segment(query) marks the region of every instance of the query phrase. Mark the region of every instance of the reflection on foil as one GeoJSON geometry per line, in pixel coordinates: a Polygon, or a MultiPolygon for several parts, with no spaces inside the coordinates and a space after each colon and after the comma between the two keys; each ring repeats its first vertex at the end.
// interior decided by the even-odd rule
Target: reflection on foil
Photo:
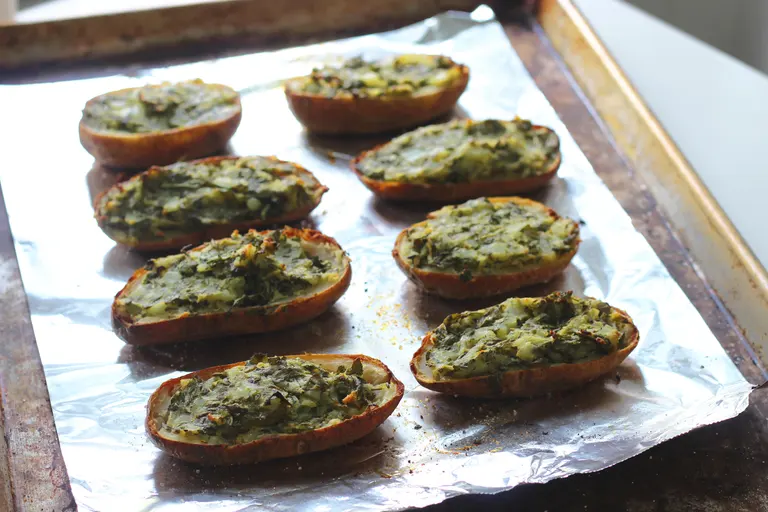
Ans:
{"type": "Polygon", "coordinates": [[[735,416],[746,407],[750,389],[699,315],[593,170],[512,49],[500,26],[483,9],[472,15],[449,13],[394,32],[305,47],[149,70],[139,79],[123,76],[0,88],[6,125],[35,137],[14,137],[18,144],[5,150],[1,178],[65,460],[80,510],[136,510],[351,509],[382,510],[427,505],[461,493],[501,491],[524,482],[537,482],[607,467],[693,428],[735,416]],[[524,290],[533,296],[562,288],[601,298],[631,313],[641,331],[641,344],[617,373],[574,392],[537,400],[471,401],[435,394],[417,386],[407,365],[423,334],[451,313],[488,304],[480,302],[450,302],[419,294],[396,268],[390,254],[396,233],[407,225],[423,219],[428,208],[394,205],[374,199],[347,168],[352,155],[385,139],[338,139],[307,136],[289,112],[278,84],[340,54],[378,55],[389,52],[444,53],[471,67],[472,79],[456,114],[474,118],[523,116],[554,128],[562,139],[563,165],[555,183],[533,197],[585,223],[580,251],[566,272],[551,283],[524,290]],[[152,81],[197,78],[233,85],[243,93],[244,119],[229,148],[229,153],[273,155],[297,162],[314,172],[330,190],[307,224],[337,238],[353,259],[353,283],[346,296],[329,312],[311,323],[278,333],[153,348],[126,347],[111,333],[109,313],[112,298],[144,258],[113,244],[96,226],[91,206],[94,196],[125,175],[96,166],[79,144],[76,127],[84,101],[99,93],[152,81]],[[373,434],[342,449],[249,467],[214,469],[191,466],[166,457],[149,443],[142,429],[146,399],[161,382],[180,373],[245,359],[255,352],[278,354],[309,352],[361,352],[384,360],[407,386],[407,394],[395,414],[373,434]],[[47,116],[45,124],[29,114],[30,103],[47,116]]]}

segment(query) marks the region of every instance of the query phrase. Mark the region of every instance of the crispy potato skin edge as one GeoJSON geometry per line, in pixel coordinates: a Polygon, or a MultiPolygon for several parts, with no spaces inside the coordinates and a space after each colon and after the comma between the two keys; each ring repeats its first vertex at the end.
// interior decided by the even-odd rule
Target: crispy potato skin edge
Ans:
{"type": "Polygon", "coordinates": [[[387,98],[330,98],[320,95],[297,92],[285,86],[285,93],[290,109],[301,124],[310,132],[323,135],[340,134],[350,135],[382,133],[414,127],[432,120],[446,114],[453,109],[466,88],[469,80],[469,69],[462,65],[457,65],[461,71],[461,77],[453,84],[432,94],[387,98]]]}
{"type": "Polygon", "coordinates": [[[359,358],[366,365],[375,366],[385,371],[389,381],[396,386],[395,396],[381,406],[370,408],[364,413],[332,426],[297,434],[286,434],[269,436],[249,443],[234,445],[209,445],[180,442],[163,437],[160,433],[161,426],[154,414],[162,397],[173,393],[178,384],[183,379],[198,376],[204,379],[213,374],[246,363],[242,362],[209,368],[164,382],[151,396],[148,402],[145,428],[153,444],[170,456],[189,462],[205,465],[230,465],[254,463],[274,459],[291,457],[307,453],[325,450],[352,442],[370,433],[388,418],[396,408],[404,394],[404,386],[381,361],[364,355],[304,354],[287,357],[316,361],[332,359],[347,359],[350,363],[359,358]]]}
{"type": "Polygon", "coordinates": [[[411,360],[410,368],[417,381],[423,386],[434,391],[461,396],[480,398],[530,397],[575,388],[594,380],[618,367],[637,346],[639,342],[639,332],[627,313],[617,308],[613,308],[630,322],[633,330],[628,345],[624,348],[601,358],[581,363],[566,364],[515,371],[510,371],[502,374],[500,379],[488,376],[483,376],[445,381],[434,381],[418,373],[418,362],[433,344],[433,333],[429,332],[423,339],[422,344],[411,360]]]}
{"type": "MultiPolygon", "coordinates": [[[[385,143],[375,147],[358,155],[350,164],[351,168],[363,184],[377,196],[390,201],[400,201],[437,202],[442,203],[457,202],[484,196],[500,196],[527,193],[541,188],[554,178],[561,164],[561,155],[558,150],[557,158],[545,173],[537,176],[518,179],[494,180],[486,180],[463,183],[425,184],[377,180],[369,178],[362,173],[358,166],[359,162],[370,154],[389,144],[385,143]]],[[[538,125],[534,126],[539,129],[546,129],[553,133],[551,129],[538,125]]]]}
{"type": "MultiPolygon", "coordinates": [[[[295,165],[299,174],[309,175],[318,184],[313,191],[313,201],[305,207],[287,213],[279,217],[264,219],[257,219],[235,223],[223,224],[209,227],[205,230],[162,240],[140,242],[133,244],[128,244],[119,240],[105,227],[106,217],[99,214],[98,206],[103,196],[114,189],[121,189],[124,182],[120,182],[97,196],[93,204],[96,221],[104,233],[117,243],[131,248],[137,251],[150,252],[179,249],[188,245],[201,243],[213,239],[227,237],[235,230],[239,230],[291,223],[304,219],[319,205],[322,197],[328,190],[312,173],[303,167],[293,163],[282,161],[274,157],[269,157],[273,161],[295,165]]],[[[192,161],[188,163],[198,163],[211,164],[226,160],[236,160],[242,157],[233,157],[217,156],[192,161]]],[[[154,169],[151,168],[134,176],[128,180],[139,179],[154,169]]]]}
{"type": "MultiPolygon", "coordinates": [[[[346,255],[344,272],[339,281],[318,293],[277,306],[265,307],[261,306],[237,309],[227,313],[214,313],[182,316],[169,320],[147,323],[134,323],[131,318],[123,315],[118,311],[117,300],[135,286],[147,272],[145,268],[137,269],[127,283],[116,295],[112,307],[112,323],[115,333],[126,343],[136,345],[154,345],[280,330],[312,319],[327,311],[346,291],[350,285],[352,272],[349,259],[346,255]]],[[[329,244],[342,249],[334,239],[314,230],[305,229],[285,228],[284,231],[290,236],[299,236],[308,242],[329,244]]],[[[200,250],[203,245],[190,250],[200,250]]]]}
{"type": "MultiPolygon", "coordinates": [[[[125,134],[96,131],[85,125],[82,119],[79,124],[79,133],[81,144],[98,162],[107,167],[134,169],[145,169],[153,165],[166,165],[181,161],[207,156],[224,149],[240,124],[242,113],[240,99],[238,95],[236,113],[224,119],[200,125],[145,134],[125,134]]],[[[104,95],[100,95],[88,101],[88,105],[104,95]]]]}
{"type": "MultiPolygon", "coordinates": [[[[398,266],[412,282],[425,292],[450,299],[460,299],[490,297],[507,293],[525,286],[549,281],[565,269],[577,252],[580,239],[576,239],[576,247],[571,251],[562,255],[556,260],[548,264],[520,271],[501,274],[473,276],[470,281],[463,281],[457,273],[427,271],[413,267],[401,255],[399,249],[406,236],[409,229],[427,221],[422,221],[400,232],[396,240],[392,255],[398,266]]],[[[557,216],[556,212],[542,204],[526,198],[512,197],[496,198],[492,197],[488,200],[494,203],[514,202],[518,204],[536,206],[546,211],[551,215],[557,216]]],[[[430,212],[428,219],[432,216],[430,212]]]]}

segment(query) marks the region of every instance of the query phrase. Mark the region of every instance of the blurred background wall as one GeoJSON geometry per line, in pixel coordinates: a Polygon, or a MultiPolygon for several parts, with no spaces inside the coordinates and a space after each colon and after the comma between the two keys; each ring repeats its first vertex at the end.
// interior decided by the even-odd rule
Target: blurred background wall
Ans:
{"type": "MultiPolygon", "coordinates": [[[[768,74],[768,0],[616,0],[633,5],[763,72],[768,74]]],[[[109,12],[190,3],[196,0],[0,0],[0,4],[11,1],[18,1],[19,14],[17,21],[23,22],[90,14],[94,12],[109,12]]]]}
{"type": "Polygon", "coordinates": [[[764,73],[768,73],[768,0],[624,0],[673,25],[699,39],[714,46],[764,73]]]}

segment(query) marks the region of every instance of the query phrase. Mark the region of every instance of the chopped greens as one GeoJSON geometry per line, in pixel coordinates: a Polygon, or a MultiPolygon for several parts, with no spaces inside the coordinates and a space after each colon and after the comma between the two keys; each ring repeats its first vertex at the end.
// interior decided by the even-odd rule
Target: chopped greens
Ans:
{"type": "Polygon", "coordinates": [[[431,368],[436,379],[456,379],[500,374],[507,371],[522,370],[535,367],[584,362],[599,358],[628,346],[633,327],[628,319],[606,303],[592,298],[576,298],[569,292],[557,292],[541,298],[512,298],[490,308],[450,315],[433,333],[434,346],[426,353],[426,365],[431,368]]]}
{"type": "Polygon", "coordinates": [[[183,162],[163,167],[155,167],[113,187],[98,199],[95,213],[103,229],[115,240],[132,245],[144,241],[162,240],[200,231],[210,227],[249,221],[276,218],[310,205],[314,202],[320,185],[309,173],[297,171],[297,165],[267,157],[242,157],[183,162]]]}
{"type": "Polygon", "coordinates": [[[444,123],[421,127],[395,138],[388,143],[366,154],[357,164],[358,170],[365,176],[373,180],[428,184],[466,183],[476,181],[519,179],[538,176],[549,172],[560,155],[560,142],[556,134],[549,129],[532,125],[530,121],[519,119],[511,121],[472,121],[465,118],[444,123]]]}
{"type": "Polygon", "coordinates": [[[422,127],[399,136],[388,143],[366,154],[357,164],[359,171],[368,178],[383,181],[424,184],[446,184],[493,180],[521,179],[538,176],[549,172],[559,157],[559,140],[556,134],[549,129],[532,125],[530,121],[516,119],[512,121],[487,120],[483,121],[459,120],[422,127]]]}
{"type": "Polygon", "coordinates": [[[372,98],[390,96],[405,96],[433,92],[451,85],[461,77],[461,68],[448,57],[427,55],[406,54],[374,61],[367,61],[360,57],[348,59],[338,66],[328,66],[314,69],[310,75],[302,79],[289,83],[289,87],[307,93],[321,95],[328,97],[349,97],[372,98]]]}
{"type": "Polygon", "coordinates": [[[427,270],[459,273],[464,281],[472,280],[473,274],[489,274],[519,270],[553,261],[563,254],[574,250],[578,243],[578,224],[573,220],[557,216],[541,206],[514,202],[492,202],[485,198],[479,198],[454,206],[447,206],[431,214],[429,219],[408,229],[405,238],[400,247],[401,256],[414,267],[427,270]]]}
{"type": "Polygon", "coordinates": [[[146,272],[137,284],[116,299],[116,308],[138,323],[172,319],[187,314],[225,313],[237,308],[274,305],[311,294],[340,280],[344,272],[345,258],[343,251],[336,246],[306,242],[289,229],[260,233],[252,230],[245,234],[234,233],[232,237],[210,242],[197,249],[151,260],[145,266],[146,272]]]}
{"type": "Polygon", "coordinates": [[[100,131],[129,133],[133,134],[163,131],[220,121],[233,115],[240,109],[238,92],[226,86],[204,83],[200,79],[177,83],[166,83],[116,91],[99,96],[87,103],[83,113],[83,121],[89,128],[100,131]]]}
{"type": "Polygon", "coordinates": [[[278,434],[294,434],[330,426],[363,413],[370,407],[382,405],[391,396],[393,385],[388,382],[373,384],[364,380],[362,362],[357,358],[349,367],[341,366],[333,372],[315,363],[298,358],[274,357],[256,355],[244,365],[236,366],[215,374],[204,380],[198,377],[182,380],[170,400],[167,417],[163,429],[178,436],[197,439],[208,444],[235,444],[253,441],[263,436],[278,434]]]}

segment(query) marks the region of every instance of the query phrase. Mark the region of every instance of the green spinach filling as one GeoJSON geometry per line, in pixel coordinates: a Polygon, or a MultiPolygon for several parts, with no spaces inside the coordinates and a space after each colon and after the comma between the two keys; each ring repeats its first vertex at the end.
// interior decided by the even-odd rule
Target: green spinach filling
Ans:
{"type": "Polygon", "coordinates": [[[390,142],[369,153],[357,163],[357,167],[364,176],[375,180],[422,184],[449,184],[479,181],[516,179],[535,177],[551,171],[559,156],[559,140],[556,134],[549,129],[532,125],[530,121],[516,119],[512,121],[487,120],[483,121],[459,120],[422,127],[397,137],[390,142]]]}
{"type": "Polygon", "coordinates": [[[249,221],[276,218],[310,205],[315,201],[319,185],[309,173],[299,173],[295,164],[266,157],[243,157],[213,161],[183,162],[164,167],[156,167],[112,188],[102,196],[96,206],[96,216],[100,218],[103,229],[114,238],[125,243],[160,240],[203,230],[209,227],[249,221]]]}
{"type": "Polygon", "coordinates": [[[433,333],[434,346],[426,353],[426,363],[431,369],[436,379],[456,379],[500,374],[507,371],[522,370],[536,367],[585,362],[605,356],[628,346],[633,328],[629,320],[606,303],[592,298],[577,299],[570,293],[557,292],[541,298],[512,298],[486,309],[450,315],[433,333]]]}
{"type": "Polygon", "coordinates": [[[197,249],[151,260],[145,266],[146,272],[128,292],[117,299],[117,307],[137,322],[148,322],[174,318],[184,314],[226,313],[236,308],[267,306],[289,301],[301,296],[308,295],[342,279],[345,259],[343,251],[334,245],[305,242],[290,230],[261,233],[254,231],[210,242],[197,249]]]}
{"type": "Polygon", "coordinates": [[[360,57],[348,59],[338,66],[328,66],[314,69],[310,75],[288,86],[303,92],[331,97],[349,97],[374,98],[386,96],[408,96],[416,94],[432,92],[451,85],[461,77],[461,68],[448,57],[427,55],[406,54],[374,61],[367,61],[360,57]]]}
{"type": "Polygon", "coordinates": [[[371,384],[363,379],[363,364],[357,359],[348,367],[341,366],[331,371],[311,362],[296,358],[272,357],[257,355],[245,364],[215,374],[204,380],[197,377],[183,380],[171,398],[164,430],[180,436],[195,437],[209,444],[230,444],[245,443],[270,434],[294,434],[329,426],[364,413],[369,407],[381,405],[389,395],[391,383],[371,384]]]}
{"type": "Polygon", "coordinates": [[[239,94],[231,88],[214,84],[207,84],[199,80],[177,83],[167,83],[111,92],[98,97],[88,103],[83,112],[83,121],[90,128],[100,131],[132,133],[146,133],[164,131],[223,120],[235,114],[239,109],[239,94]]]}
{"type": "Polygon", "coordinates": [[[413,266],[420,269],[458,273],[468,280],[475,274],[490,274],[518,270],[551,262],[563,254],[574,250],[578,244],[578,224],[571,219],[560,217],[538,205],[519,204],[513,201],[493,202],[481,197],[455,206],[447,206],[431,214],[429,219],[408,229],[400,248],[401,256],[413,266]]]}

